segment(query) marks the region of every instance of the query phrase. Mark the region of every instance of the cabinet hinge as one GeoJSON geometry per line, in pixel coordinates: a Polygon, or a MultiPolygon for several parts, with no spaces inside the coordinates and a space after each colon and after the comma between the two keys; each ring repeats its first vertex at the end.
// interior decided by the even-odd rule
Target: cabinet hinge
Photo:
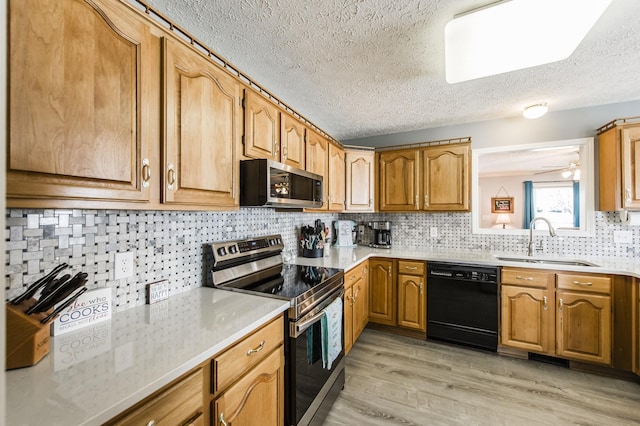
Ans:
{"type": "Polygon", "coordinates": [[[243,109],[246,109],[246,99],[244,96],[241,101],[241,105],[243,109]]]}
{"type": "Polygon", "coordinates": [[[243,134],[241,139],[242,145],[245,145],[245,139],[246,141],[245,136],[244,134],[243,134]]]}

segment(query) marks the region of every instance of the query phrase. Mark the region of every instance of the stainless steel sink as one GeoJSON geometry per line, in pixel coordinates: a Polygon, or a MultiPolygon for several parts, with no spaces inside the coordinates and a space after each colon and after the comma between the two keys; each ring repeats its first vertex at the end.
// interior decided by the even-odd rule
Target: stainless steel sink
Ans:
{"type": "Polygon", "coordinates": [[[565,260],[561,259],[544,259],[532,257],[521,257],[499,256],[495,256],[497,260],[512,262],[534,263],[539,264],[559,265],[572,266],[596,267],[600,266],[590,262],[580,260],[568,259],[565,260]]]}

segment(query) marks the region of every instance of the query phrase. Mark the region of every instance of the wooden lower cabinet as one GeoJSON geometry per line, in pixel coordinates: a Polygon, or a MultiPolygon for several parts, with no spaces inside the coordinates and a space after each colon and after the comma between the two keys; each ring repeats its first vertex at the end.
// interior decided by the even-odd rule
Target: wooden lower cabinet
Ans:
{"type": "Polygon", "coordinates": [[[503,345],[540,353],[553,353],[554,346],[553,337],[554,317],[553,300],[549,300],[549,291],[545,289],[511,286],[503,286],[501,292],[502,317],[501,322],[501,337],[503,345]]]}
{"type": "Polygon", "coordinates": [[[237,381],[212,402],[212,424],[218,425],[282,425],[284,421],[284,350],[281,346],[237,381]]]}
{"type": "Polygon", "coordinates": [[[348,354],[352,346],[356,341],[368,323],[369,317],[369,262],[365,261],[345,273],[344,279],[345,285],[344,308],[344,318],[345,330],[344,334],[345,348],[345,354],[348,354]]]}
{"type": "Polygon", "coordinates": [[[557,301],[556,338],[556,354],[561,357],[609,365],[611,361],[611,300],[610,296],[558,291],[556,295],[557,301]]]}
{"type": "Polygon", "coordinates": [[[397,298],[394,277],[394,261],[386,259],[371,259],[370,264],[369,321],[376,323],[395,326],[397,324],[396,319],[396,302],[397,298]]]}
{"type": "Polygon", "coordinates": [[[204,375],[201,367],[200,368],[148,398],[122,415],[105,424],[110,426],[121,425],[204,425],[203,394],[204,375]]]}
{"type": "Polygon", "coordinates": [[[425,268],[425,262],[407,261],[398,261],[398,276],[397,281],[398,291],[398,304],[397,325],[406,328],[426,332],[426,278],[424,274],[425,268]]]}
{"type": "Polygon", "coordinates": [[[608,275],[598,275],[521,269],[517,268],[503,268],[502,275],[501,304],[501,345],[538,353],[579,361],[596,363],[608,366],[612,365],[612,277],[608,275]]]}

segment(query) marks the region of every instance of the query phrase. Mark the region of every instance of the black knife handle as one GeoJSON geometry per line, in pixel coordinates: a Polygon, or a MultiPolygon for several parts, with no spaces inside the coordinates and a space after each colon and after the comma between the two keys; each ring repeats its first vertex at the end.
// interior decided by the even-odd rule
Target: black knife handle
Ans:
{"type": "Polygon", "coordinates": [[[43,312],[53,307],[57,303],[58,303],[72,291],[78,288],[89,275],[83,272],[78,272],[73,278],[57,288],[49,294],[38,301],[25,312],[28,315],[38,312],[43,312]]]}
{"type": "Polygon", "coordinates": [[[39,288],[45,285],[55,278],[61,271],[69,267],[69,264],[63,263],[54,268],[51,272],[38,280],[26,289],[27,290],[20,295],[10,301],[10,304],[17,305],[33,297],[39,288]]]}
{"type": "Polygon", "coordinates": [[[62,304],[56,308],[53,312],[39,322],[42,324],[45,324],[56,317],[60,312],[69,306],[82,294],[87,291],[87,287],[83,287],[71,297],[62,304]]]}

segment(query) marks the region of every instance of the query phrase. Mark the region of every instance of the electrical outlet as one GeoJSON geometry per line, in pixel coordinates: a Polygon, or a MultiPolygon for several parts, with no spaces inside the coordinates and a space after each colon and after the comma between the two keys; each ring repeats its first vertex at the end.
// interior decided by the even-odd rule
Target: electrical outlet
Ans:
{"type": "Polygon", "coordinates": [[[437,227],[430,227],[430,237],[433,238],[437,238],[438,236],[438,231],[437,227]]]}
{"type": "Polygon", "coordinates": [[[631,244],[632,242],[632,232],[630,231],[614,231],[613,235],[614,239],[614,243],[623,244],[631,244]]]}
{"type": "Polygon", "coordinates": [[[115,263],[114,280],[122,279],[132,277],[134,274],[134,259],[133,252],[127,252],[123,253],[115,253],[115,263]]]}

